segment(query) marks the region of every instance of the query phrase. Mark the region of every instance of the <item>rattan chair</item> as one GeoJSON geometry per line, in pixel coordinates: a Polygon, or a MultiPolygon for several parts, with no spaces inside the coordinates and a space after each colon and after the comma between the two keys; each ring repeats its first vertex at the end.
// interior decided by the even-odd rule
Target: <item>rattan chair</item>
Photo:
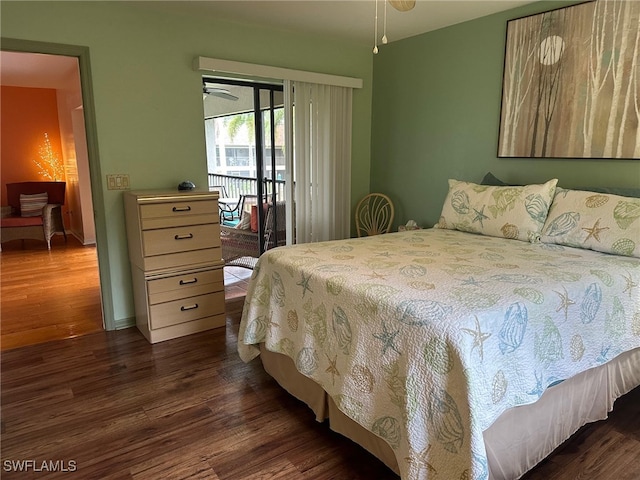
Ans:
{"type": "Polygon", "coordinates": [[[387,195],[380,193],[371,193],[361,199],[356,208],[355,218],[357,233],[358,237],[376,235],[390,232],[394,216],[394,207],[392,202],[387,195]]]}

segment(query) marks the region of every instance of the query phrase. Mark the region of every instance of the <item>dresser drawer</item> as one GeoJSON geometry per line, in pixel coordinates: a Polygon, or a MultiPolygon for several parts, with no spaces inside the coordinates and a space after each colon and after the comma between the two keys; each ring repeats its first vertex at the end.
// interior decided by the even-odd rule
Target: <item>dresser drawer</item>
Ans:
{"type": "Polygon", "coordinates": [[[140,218],[143,220],[162,218],[182,218],[201,215],[211,215],[218,216],[219,214],[217,201],[213,199],[201,200],[196,200],[188,199],[186,200],[178,200],[159,203],[144,204],[140,206],[140,218]]]}
{"type": "Polygon", "coordinates": [[[150,305],[211,293],[222,291],[224,290],[224,277],[222,268],[219,268],[211,270],[198,272],[190,274],[185,274],[147,281],[147,288],[150,305]]]}
{"type": "Polygon", "coordinates": [[[150,327],[152,330],[195,320],[206,317],[217,315],[224,314],[225,310],[225,304],[224,291],[195,296],[158,304],[150,306],[150,327]]]}
{"type": "Polygon", "coordinates": [[[191,225],[183,227],[168,228],[143,231],[142,237],[144,257],[197,250],[209,248],[219,247],[221,243],[220,238],[220,225],[211,223],[202,225],[191,225]]]}
{"type": "Polygon", "coordinates": [[[162,255],[149,256],[142,259],[142,267],[145,271],[152,272],[156,272],[160,270],[175,270],[199,267],[213,266],[212,264],[221,262],[221,247],[215,247],[206,249],[189,251],[162,255]]]}

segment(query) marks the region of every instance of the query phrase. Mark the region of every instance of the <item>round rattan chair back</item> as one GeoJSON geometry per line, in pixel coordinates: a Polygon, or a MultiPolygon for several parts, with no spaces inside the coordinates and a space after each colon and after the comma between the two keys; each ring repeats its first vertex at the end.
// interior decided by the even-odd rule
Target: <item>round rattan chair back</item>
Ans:
{"type": "Polygon", "coordinates": [[[380,193],[371,193],[361,199],[356,208],[355,218],[358,237],[376,235],[390,232],[394,216],[394,206],[390,199],[387,195],[380,193]]]}

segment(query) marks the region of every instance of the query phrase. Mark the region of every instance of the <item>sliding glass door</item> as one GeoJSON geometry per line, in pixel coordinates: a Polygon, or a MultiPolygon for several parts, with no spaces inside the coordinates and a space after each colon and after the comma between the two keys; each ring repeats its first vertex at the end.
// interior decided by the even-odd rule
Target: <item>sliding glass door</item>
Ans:
{"type": "MultiPolygon", "coordinates": [[[[220,190],[221,220],[224,235],[243,236],[245,243],[255,236],[255,243],[244,251],[240,248],[226,251],[225,263],[233,261],[237,255],[255,258],[269,248],[286,243],[285,204],[286,200],[285,185],[286,164],[285,160],[283,90],[282,85],[255,83],[213,78],[203,78],[203,95],[209,188],[220,190]],[[249,230],[256,235],[252,236],[244,230],[249,230]],[[231,228],[244,231],[234,233],[231,228]]],[[[231,245],[231,240],[223,238],[223,257],[225,253],[225,241],[231,245]]]]}

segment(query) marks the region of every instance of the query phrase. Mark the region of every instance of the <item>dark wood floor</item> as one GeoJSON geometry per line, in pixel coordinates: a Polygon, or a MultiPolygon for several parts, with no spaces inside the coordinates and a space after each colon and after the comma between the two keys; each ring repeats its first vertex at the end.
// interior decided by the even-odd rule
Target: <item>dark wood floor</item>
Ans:
{"type": "MultiPolygon", "coordinates": [[[[7,348],[0,353],[1,385],[0,478],[186,479],[191,478],[230,480],[249,479],[398,479],[369,453],[315,421],[310,410],[283,391],[264,371],[259,362],[241,363],[236,350],[237,333],[248,271],[225,269],[227,308],[227,327],[153,345],[149,344],[135,328],[114,332],[98,331],[61,340],[48,341],[42,336],[34,335],[35,345],[7,348]],[[20,461],[33,460],[42,471],[42,461],[57,467],[58,472],[11,471],[20,461]]],[[[586,426],[523,479],[527,480],[640,480],[640,387],[618,400],[609,420],[586,426]]],[[[86,312],[72,317],[95,323],[99,322],[99,314],[86,312]]],[[[62,312],[82,308],[82,302],[62,303],[62,312]]],[[[2,312],[13,312],[9,306],[3,284],[2,312]]],[[[27,330],[8,338],[2,331],[2,341],[28,336],[27,330]]],[[[3,244],[2,280],[4,284],[7,254],[3,244]]],[[[61,325],[64,315],[57,316],[49,309],[49,318],[61,325]]],[[[26,288],[33,280],[23,279],[26,288]]],[[[27,308],[24,315],[36,314],[27,308]]]]}
{"type": "MultiPolygon", "coordinates": [[[[360,448],[315,421],[309,409],[288,395],[265,373],[259,363],[242,364],[235,349],[242,300],[229,302],[226,327],[150,346],[136,329],[97,333],[5,351],[1,355],[2,451],[2,478],[75,478],[126,479],[195,478],[228,480],[249,479],[398,479],[389,470],[360,448]],[[25,460],[74,462],[76,472],[27,474],[6,471],[6,460],[25,460]]],[[[566,479],[630,480],[640,478],[640,388],[619,399],[609,420],[586,427],[525,478],[529,480],[566,479]]]]}

